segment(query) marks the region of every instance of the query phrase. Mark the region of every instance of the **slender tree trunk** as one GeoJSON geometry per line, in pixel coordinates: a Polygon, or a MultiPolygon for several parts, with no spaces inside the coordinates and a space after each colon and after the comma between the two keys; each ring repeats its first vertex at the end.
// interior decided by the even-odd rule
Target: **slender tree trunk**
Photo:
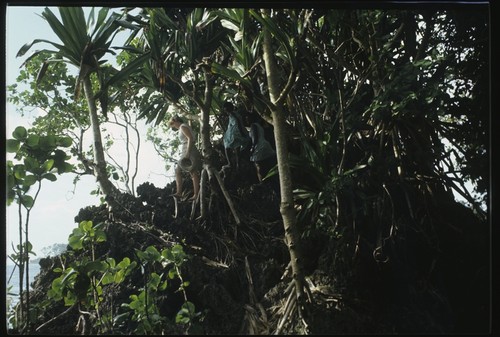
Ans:
{"type": "Polygon", "coordinates": [[[213,87],[214,83],[211,74],[206,70],[204,71],[205,81],[205,86],[204,101],[201,107],[202,112],[201,121],[201,132],[202,142],[203,154],[208,160],[211,155],[211,153],[210,128],[209,122],[210,108],[212,103],[213,91],[213,87]]]}
{"type": "MultiPolygon", "coordinates": [[[[202,150],[204,161],[204,170],[200,173],[206,178],[212,167],[211,159],[212,155],[212,149],[210,137],[210,126],[209,122],[210,110],[213,94],[213,88],[214,82],[211,74],[206,70],[204,70],[205,82],[205,87],[204,100],[199,105],[201,109],[201,128],[202,150]]],[[[208,201],[206,197],[206,193],[200,193],[200,217],[203,218],[206,216],[207,205],[208,201]]],[[[200,191],[207,191],[208,179],[200,179],[200,191]]]]}
{"type": "Polygon", "coordinates": [[[19,256],[20,258],[18,262],[19,274],[19,289],[20,311],[20,316],[18,319],[19,322],[23,322],[25,315],[25,309],[24,300],[22,295],[24,287],[23,288],[25,266],[24,262],[25,254],[23,247],[23,236],[22,213],[22,204],[19,200],[18,212],[19,216],[19,256]]]}
{"type": "MultiPolygon", "coordinates": [[[[286,123],[282,103],[278,101],[280,95],[278,81],[277,66],[272,45],[271,34],[264,26],[263,31],[263,58],[265,66],[270,99],[274,106],[272,110],[272,115],[274,130],[281,196],[281,201],[280,210],[284,225],[286,241],[290,256],[292,270],[299,310],[299,314],[303,319],[305,301],[304,294],[304,278],[302,265],[303,261],[301,252],[299,248],[299,232],[297,226],[296,212],[294,206],[291,172],[288,157],[286,130],[286,123]]],[[[266,10],[263,10],[263,14],[267,15],[266,10]]]]}
{"type": "Polygon", "coordinates": [[[100,123],[98,117],[96,104],[89,76],[85,76],[83,80],[84,90],[89,110],[90,119],[93,135],[94,169],[94,175],[95,175],[102,192],[105,197],[113,197],[116,191],[116,187],[111,183],[107,175],[106,164],[102,142],[102,138],[100,128],[100,123]]]}

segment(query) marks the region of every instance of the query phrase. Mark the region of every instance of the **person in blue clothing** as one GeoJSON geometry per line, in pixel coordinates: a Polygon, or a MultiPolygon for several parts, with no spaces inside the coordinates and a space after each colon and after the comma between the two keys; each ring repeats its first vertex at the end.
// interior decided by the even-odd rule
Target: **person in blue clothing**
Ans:
{"type": "Polygon", "coordinates": [[[276,152],[268,141],[265,137],[265,133],[263,127],[257,122],[253,122],[250,127],[250,136],[252,143],[250,161],[254,162],[256,168],[257,176],[260,183],[263,179],[268,173],[277,163],[276,158],[276,152]]]}
{"type": "Polygon", "coordinates": [[[247,131],[243,123],[243,119],[240,113],[236,111],[234,105],[230,102],[225,102],[223,105],[223,111],[229,116],[228,127],[224,134],[223,139],[224,146],[227,163],[225,166],[230,168],[234,166],[238,171],[240,166],[240,152],[249,147],[251,141],[247,131]]]}

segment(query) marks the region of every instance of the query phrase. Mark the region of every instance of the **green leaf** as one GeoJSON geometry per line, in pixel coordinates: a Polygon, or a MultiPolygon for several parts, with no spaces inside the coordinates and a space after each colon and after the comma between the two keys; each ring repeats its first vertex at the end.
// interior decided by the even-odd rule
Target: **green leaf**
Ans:
{"type": "Polygon", "coordinates": [[[37,177],[34,175],[28,175],[24,178],[23,185],[26,186],[30,186],[34,184],[38,181],[37,177]]]}
{"type": "Polygon", "coordinates": [[[150,278],[148,282],[148,287],[151,291],[152,290],[156,291],[161,281],[161,279],[159,275],[157,273],[153,272],[150,276],[150,278]]]}
{"type": "Polygon", "coordinates": [[[34,203],[34,199],[31,196],[27,195],[21,195],[21,202],[24,207],[29,208],[33,207],[34,203]]]}
{"type": "Polygon", "coordinates": [[[56,137],[52,135],[47,135],[49,136],[41,137],[39,142],[40,146],[43,150],[50,150],[55,148],[56,146],[56,137]]]}
{"type": "Polygon", "coordinates": [[[104,242],[108,239],[107,238],[106,235],[104,231],[99,230],[97,231],[96,232],[96,241],[97,243],[104,242]]]}
{"type": "Polygon", "coordinates": [[[83,246],[82,241],[80,236],[71,235],[68,240],[68,244],[75,250],[79,250],[83,248],[83,246]]]}
{"type": "Polygon", "coordinates": [[[68,155],[67,157],[66,152],[59,149],[56,149],[53,156],[56,161],[65,161],[63,160],[68,159],[68,155]]]}
{"type": "Polygon", "coordinates": [[[122,269],[126,269],[130,264],[130,258],[126,257],[124,257],[122,261],[118,263],[118,265],[117,266],[122,269]]]}
{"type": "Polygon", "coordinates": [[[88,232],[92,229],[93,225],[93,222],[91,221],[82,221],[81,223],[80,221],[79,228],[81,228],[84,232],[88,232]]]}
{"type": "Polygon", "coordinates": [[[24,164],[27,171],[33,172],[37,169],[40,168],[40,164],[39,164],[38,160],[32,157],[27,157],[25,158],[24,159],[24,164]]]}
{"type": "Polygon", "coordinates": [[[190,320],[189,317],[184,317],[180,315],[177,315],[175,321],[177,322],[175,323],[181,324],[185,324],[189,323],[190,320]]]}
{"type": "Polygon", "coordinates": [[[15,153],[19,150],[20,146],[20,141],[15,139],[7,139],[6,144],[6,151],[10,153],[15,153]]]}
{"type": "Polygon", "coordinates": [[[90,273],[94,271],[104,272],[107,268],[107,264],[105,262],[97,261],[91,261],[85,265],[84,272],[86,273],[90,273]]]}
{"type": "Polygon", "coordinates": [[[211,66],[211,72],[216,73],[224,76],[235,81],[238,81],[243,85],[249,88],[252,88],[251,82],[246,78],[243,78],[236,70],[230,69],[220,64],[216,63],[212,63],[211,66]]]}
{"type": "Polygon", "coordinates": [[[70,164],[65,162],[66,163],[64,163],[58,167],[58,172],[59,174],[64,173],[72,172],[73,168],[74,168],[73,165],[70,164]]]}
{"type": "Polygon", "coordinates": [[[48,159],[43,165],[43,169],[44,167],[45,171],[49,171],[51,170],[53,166],[55,161],[53,160],[55,159],[48,159]]]}
{"type": "Polygon", "coordinates": [[[45,173],[47,174],[42,175],[42,178],[46,179],[50,181],[56,181],[57,179],[57,178],[54,174],[50,173],[45,173]]]}
{"type": "Polygon", "coordinates": [[[102,285],[106,285],[114,282],[118,283],[120,283],[115,281],[116,277],[116,275],[114,275],[108,272],[107,271],[101,279],[102,285]]]}
{"type": "Polygon", "coordinates": [[[31,147],[34,147],[38,145],[39,143],[40,137],[37,135],[32,135],[34,134],[30,135],[29,135],[26,141],[26,144],[31,147]]]}
{"type": "Polygon", "coordinates": [[[27,135],[27,131],[24,127],[20,126],[19,126],[13,131],[12,135],[15,139],[19,140],[23,140],[26,139],[27,135]]]}
{"type": "Polygon", "coordinates": [[[166,281],[162,282],[158,288],[161,291],[165,290],[167,288],[168,284],[168,280],[164,280],[166,281]]]}
{"type": "Polygon", "coordinates": [[[13,167],[14,173],[14,177],[17,179],[22,179],[24,178],[26,174],[26,170],[25,165],[16,165],[13,167]]]}
{"type": "Polygon", "coordinates": [[[76,296],[71,293],[69,293],[67,297],[66,295],[64,298],[64,302],[65,306],[71,306],[76,303],[77,299],[76,296]]]}
{"type": "Polygon", "coordinates": [[[116,263],[115,259],[110,257],[111,258],[106,258],[106,261],[105,261],[109,269],[114,269],[116,265],[116,263]]]}
{"type": "Polygon", "coordinates": [[[182,306],[183,309],[187,310],[188,313],[194,313],[195,311],[195,306],[192,302],[186,301],[182,306]]]}
{"type": "Polygon", "coordinates": [[[68,243],[74,250],[78,250],[83,248],[82,239],[84,235],[83,229],[79,228],[74,228],[68,239],[68,243]]]}
{"type": "Polygon", "coordinates": [[[72,145],[73,141],[70,137],[60,137],[57,142],[58,145],[64,147],[70,147],[72,145]]]}
{"type": "Polygon", "coordinates": [[[149,52],[140,56],[134,60],[124,68],[122,69],[113,76],[105,83],[104,87],[108,87],[125,80],[130,78],[133,73],[138,72],[142,66],[150,57],[150,53],[149,52]]]}
{"type": "Polygon", "coordinates": [[[14,190],[8,190],[7,193],[7,206],[10,206],[15,199],[16,195],[14,190]]]}

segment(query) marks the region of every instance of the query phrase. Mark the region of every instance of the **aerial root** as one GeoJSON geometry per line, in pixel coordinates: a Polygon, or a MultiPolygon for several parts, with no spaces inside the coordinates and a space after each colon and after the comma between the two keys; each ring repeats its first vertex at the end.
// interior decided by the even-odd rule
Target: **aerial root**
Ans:
{"type": "Polygon", "coordinates": [[[76,307],[77,304],[75,303],[66,310],[60,314],[54,317],[48,321],[44,323],[38,327],[37,326],[36,331],[38,331],[40,330],[47,325],[69,313],[72,309],[76,307]]]}
{"type": "Polygon", "coordinates": [[[248,281],[249,293],[249,297],[251,304],[244,304],[245,313],[244,322],[247,326],[247,332],[245,333],[252,334],[265,335],[269,334],[269,324],[266,311],[262,305],[257,299],[255,294],[252,275],[247,256],[245,256],[245,266],[246,274],[248,281]]]}

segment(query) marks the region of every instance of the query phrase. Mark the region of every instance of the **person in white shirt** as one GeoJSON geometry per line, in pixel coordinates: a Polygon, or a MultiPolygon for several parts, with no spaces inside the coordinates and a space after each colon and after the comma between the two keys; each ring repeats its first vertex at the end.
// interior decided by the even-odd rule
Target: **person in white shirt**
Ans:
{"type": "Polygon", "coordinates": [[[176,178],[176,192],[174,196],[179,197],[183,197],[183,182],[182,171],[189,172],[191,176],[193,185],[193,196],[188,200],[193,201],[198,198],[200,186],[200,175],[202,164],[201,154],[195,145],[195,136],[194,132],[190,126],[184,122],[182,118],[176,115],[170,119],[169,124],[171,127],[178,130],[178,136],[181,144],[180,153],[180,158],[175,168],[176,178]]]}

